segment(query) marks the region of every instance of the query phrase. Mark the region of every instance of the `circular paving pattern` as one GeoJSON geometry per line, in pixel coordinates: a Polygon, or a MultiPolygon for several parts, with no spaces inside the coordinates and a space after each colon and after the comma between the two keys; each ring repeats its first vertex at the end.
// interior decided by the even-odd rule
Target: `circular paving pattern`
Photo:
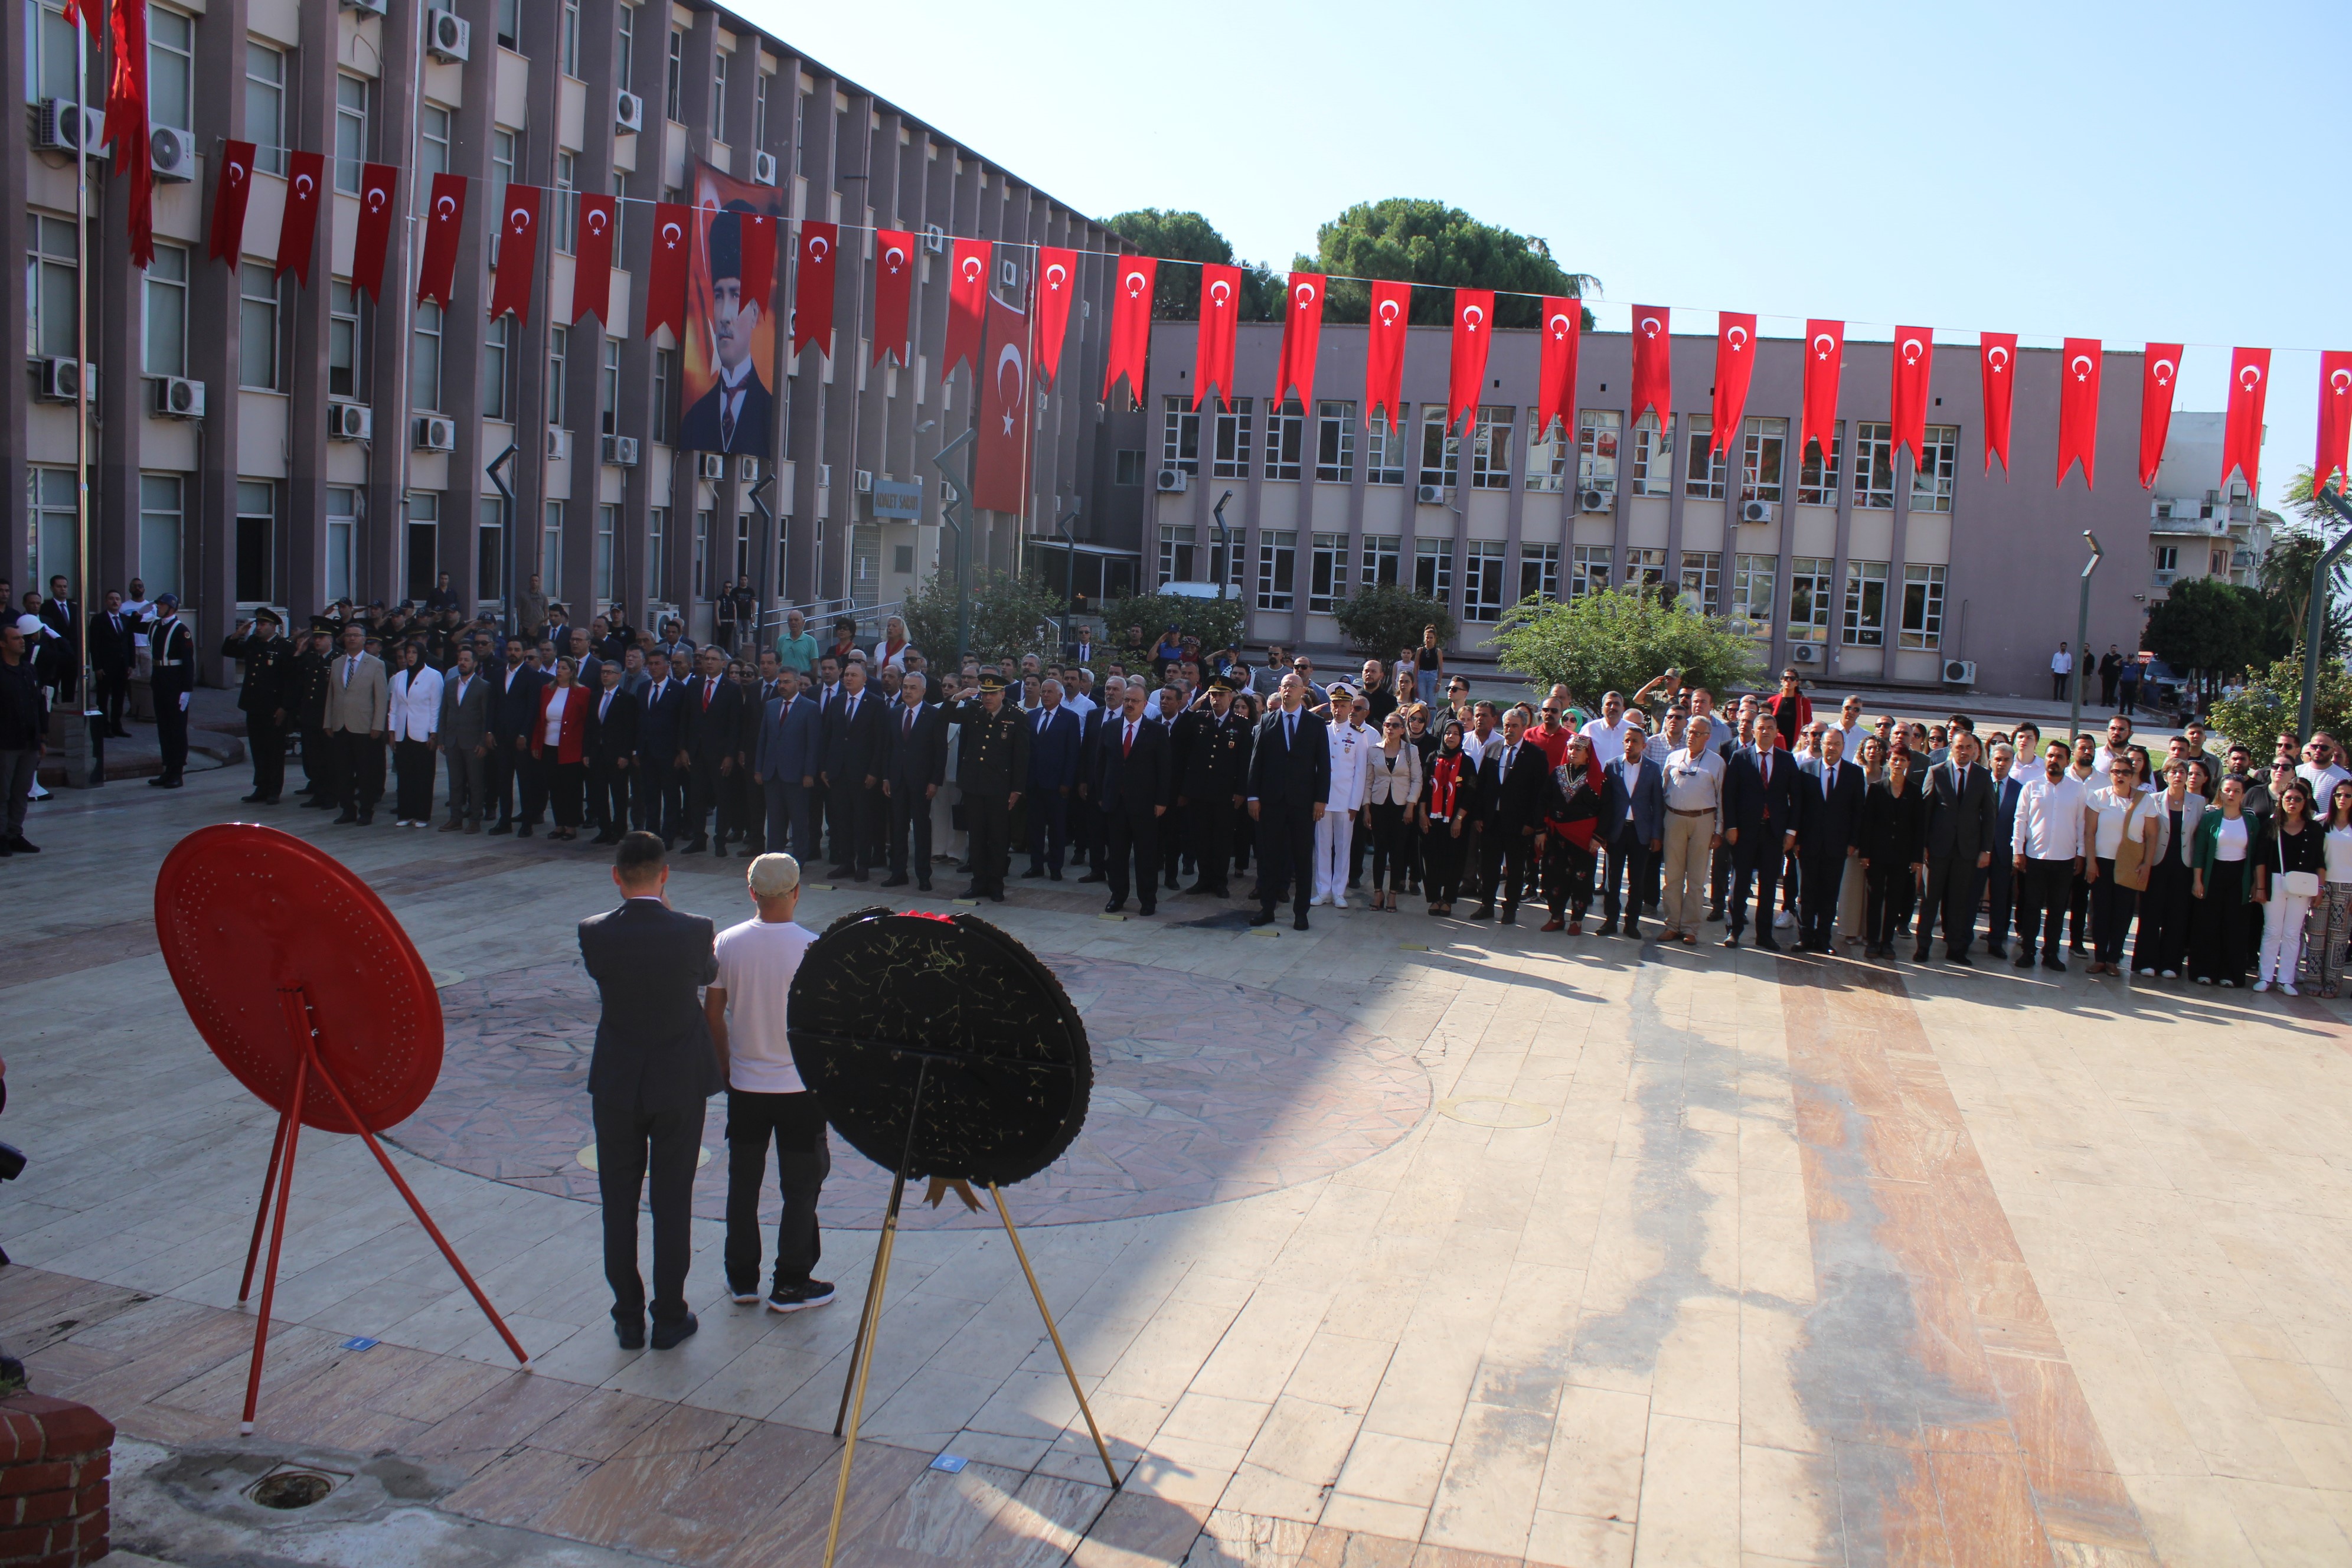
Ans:
{"type": "MultiPolygon", "coordinates": [[[[1337,1014],[1286,996],[1209,976],[1118,962],[1043,953],[1086,1020],[1096,1060],[1096,1085],[1087,1128],[1062,1160],[1007,1194],[1020,1224],[1067,1224],[1171,1213],[1293,1186],[1356,1163],[1396,1142],[1429,1110],[1431,1097],[1426,1075],[1409,1055],[1337,1014]]],[[[575,962],[466,978],[441,990],[446,1036],[440,1082],[422,1109],[388,1136],[397,1146],[444,1165],[530,1189],[595,1203],[597,1177],[577,1157],[593,1140],[585,1083],[599,1006],[594,986],[575,962]]],[[[874,1229],[887,1200],[889,1175],[836,1140],[822,1211],[826,1225],[874,1229]]],[[[715,1154],[696,1178],[696,1214],[724,1218],[724,1100],[713,1100],[703,1142],[715,1154]]],[[[951,1198],[922,1225],[995,1226],[993,1211],[970,1215],[951,1198]]],[[[762,1211],[772,1219],[777,1205],[772,1167],[762,1211]]]]}

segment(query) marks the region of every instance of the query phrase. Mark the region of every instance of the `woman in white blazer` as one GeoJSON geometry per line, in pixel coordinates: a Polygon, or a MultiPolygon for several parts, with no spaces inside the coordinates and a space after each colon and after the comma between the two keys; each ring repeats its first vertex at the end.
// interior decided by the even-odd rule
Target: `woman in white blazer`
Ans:
{"type": "Polygon", "coordinates": [[[396,826],[425,828],[432,815],[436,754],[436,742],[444,684],[442,676],[425,661],[422,642],[410,641],[401,648],[401,667],[389,682],[389,737],[393,742],[396,788],[396,826]]]}
{"type": "Polygon", "coordinates": [[[1371,835],[1370,909],[1394,910],[1404,886],[1410,860],[1406,848],[1417,836],[1413,825],[1423,782],[1420,751],[1409,739],[1406,715],[1402,710],[1390,712],[1382,721],[1380,744],[1365,757],[1364,822],[1371,835]]]}

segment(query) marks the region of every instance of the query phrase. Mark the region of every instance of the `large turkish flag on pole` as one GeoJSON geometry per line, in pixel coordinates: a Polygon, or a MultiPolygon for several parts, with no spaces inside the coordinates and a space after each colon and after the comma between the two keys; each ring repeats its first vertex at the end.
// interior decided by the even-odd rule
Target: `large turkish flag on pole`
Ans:
{"type": "Polygon", "coordinates": [[[1277,411],[1294,390],[1304,407],[1313,400],[1315,374],[1325,296],[1325,275],[1293,271],[1287,279],[1284,331],[1273,403],[1277,411]]]}
{"type": "Polygon", "coordinates": [[[499,258],[488,316],[493,321],[511,309],[520,323],[528,323],[535,277],[542,189],[535,185],[510,182],[504,194],[499,258]]]}
{"type": "Polygon", "coordinates": [[[1494,295],[1493,290],[1457,289],[1453,310],[1449,384],[1448,430],[1461,430],[1466,415],[1475,414],[1484,384],[1492,325],[1494,295]]]}
{"type": "Polygon", "coordinates": [[[1929,392],[1933,363],[1932,328],[1897,327],[1891,352],[1890,412],[1895,450],[1910,449],[1916,468],[1922,459],[1927,410],[1931,403],[1929,392]]]}
{"type": "Polygon", "coordinates": [[[661,326],[667,325],[677,339],[684,340],[686,303],[694,226],[691,207],[684,204],[656,203],[651,245],[642,330],[648,338],[661,326]]]}
{"type": "Polygon", "coordinates": [[[2100,341],[2068,337],[2063,346],[2057,482],[2062,484],[2072,463],[2080,460],[2087,488],[2095,488],[2095,456],[2102,358],[2100,341]]]}
{"type": "Polygon", "coordinates": [[[579,212],[572,289],[573,325],[593,313],[601,326],[610,319],[611,261],[616,208],[615,197],[583,194],[578,197],[579,212]]]}
{"type": "Polygon", "coordinates": [[[130,253],[134,267],[151,268],[154,258],[152,207],[154,177],[151,142],[149,88],[149,55],[146,6],[128,0],[115,0],[111,7],[111,67],[104,104],[104,121],[117,173],[127,181],[130,253]]]}
{"type": "Polygon", "coordinates": [[[973,501],[982,508],[1020,515],[1027,510],[1026,458],[1031,424],[1027,386],[1031,351],[1029,313],[992,295],[987,298],[983,353],[986,369],[981,377],[977,445],[973,472],[973,501]]]}
{"type": "Polygon", "coordinates": [[[896,353],[902,368],[911,363],[908,345],[915,237],[908,231],[877,229],[876,236],[876,320],[871,349],[871,363],[880,364],[887,354],[896,353]]]}
{"type": "Polygon", "coordinates": [[[1835,437],[1835,418],[1842,377],[1844,322],[1813,318],[1806,324],[1807,346],[1802,395],[1802,412],[1799,447],[1800,462],[1812,443],[1819,443],[1824,468],[1828,468],[1835,437]]]}
{"type": "Polygon", "coordinates": [[[1628,425],[1637,425],[1643,413],[1655,412],[1663,431],[1670,426],[1672,417],[1671,308],[1636,306],[1633,310],[1632,364],[1633,383],[1628,425]]]}
{"type": "Polygon", "coordinates": [[[1122,376],[1126,377],[1132,405],[1139,407],[1146,383],[1157,258],[1129,257],[1118,259],[1103,387],[1106,403],[1122,376]]]}
{"type": "Polygon", "coordinates": [[[2325,488],[2331,476],[2352,469],[2352,351],[2324,351],[2321,356],[2317,435],[2315,461],[2315,490],[2325,488]]]}
{"type": "Polygon", "coordinates": [[[1221,263],[1202,265],[1193,406],[1198,409],[1213,384],[1217,389],[1222,405],[1232,405],[1234,348],[1240,289],[1240,268],[1221,263]]]}
{"type": "Polygon", "coordinates": [[[228,141],[224,146],[208,237],[207,258],[226,260],[233,268],[239,264],[256,144],[249,142],[228,141]]]}
{"type": "Polygon", "coordinates": [[[2139,447],[2139,481],[2145,489],[2151,488],[2168,436],[2182,343],[2148,343],[2144,353],[2139,447]]]}
{"type": "Polygon", "coordinates": [[[2005,479],[2011,470],[2010,456],[2017,341],[2016,333],[1981,332],[1979,353],[1984,423],[1984,465],[1987,475],[1997,455],[2003,466],[2005,479]]]}
{"type": "Polygon", "coordinates": [[[977,371],[977,357],[981,349],[987,293],[987,274],[992,252],[991,241],[959,237],[954,243],[952,268],[949,286],[949,315],[940,377],[943,384],[961,363],[971,362],[977,371]]]}
{"type": "Polygon", "coordinates": [[[1565,439],[1576,433],[1577,375],[1580,342],[1581,303],[1574,298],[1547,297],[1544,301],[1544,335],[1542,340],[1537,409],[1537,426],[1538,439],[1558,422],[1565,439]]]}
{"type": "Polygon", "coordinates": [[[1073,248],[1040,247],[1037,262],[1037,318],[1034,370],[1035,377],[1041,388],[1050,387],[1057,374],[1075,288],[1077,254],[1073,248]]]}
{"type": "Polygon", "coordinates": [[[1719,311],[1718,341],[1712,408],[1712,455],[1728,451],[1738,432],[1754,368],[1756,315],[1719,311]]]}
{"type": "Polygon", "coordinates": [[[415,300],[434,300],[446,309],[454,290],[454,274],[467,192],[467,176],[445,173],[433,176],[415,300]]]}
{"type": "Polygon", "coordinates": [[[1365,421],[1369,429],[1375,411],[1385,407],[1385,422],[1392,427],[1401,425],[1401,401],[1403,353],[1409,323],[1411,284],[1398,281],[1374,281],[1370,287],[1366,366],[1365,421]]]}
{"type": "MultiPolygon", "coordinates": [[[[803,222],[795,281],[792,351],[795,355],[813,341],[828,359],[832,358],[835,279],[835,255],[838,244],[838,225],[829,222],[808,220],[803,222]]],[[[746,245],[744,286],[749,299],[750,246],[746,245]]],[[[772,245],[771,241],[770,266],[772,269],[772,245]]]]}
{"type": "Polygon", "coordinates": [[[380,304],[383,298],[383,279],[397,202],[399,171],[396,165],[373,163],[364,164],[352,263],[354,287],[380,304]]]}
{"type": "Polygon", "coordinates": [[[2221,481],[2225,487],[2233,469],[2242,473],[2251,496],[2256,491],[2263,432],[2263,417],[2272,351],[2267,348],[2239,348],[2234,352],[2231,374],[2230,402],[2225,425],[2221,481]]]}
{"type": "Polygon", "coordinates": [[[293,151],[289,154],[281,228],[273,278],[292,269],[300,286],[307,287],[324,178],[324,155],[318,152],[293,151]]]}

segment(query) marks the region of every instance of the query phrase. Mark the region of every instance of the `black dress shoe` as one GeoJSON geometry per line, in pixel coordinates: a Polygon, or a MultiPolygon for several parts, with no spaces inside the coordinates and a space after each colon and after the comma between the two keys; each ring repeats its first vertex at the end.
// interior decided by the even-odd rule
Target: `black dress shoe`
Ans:
{"type": "Polygon", "coordinates": [[[336,825],[346,825],[356,824],[359,820],[359,814],[354,810],[345,810],[334,819],[336,825]]]}
{"type": "Polygon", "coordinates": [[[516,829],[516,836],[520,838],[528,838],[533,836],[534,825],[528,822],[519,824],[516,829]]]}
{"type": "Polygon", "coordinates": [[[1915,963],[1924,963],[1930,961],[1931,953],[1927,949],[1915,949],[1911,959],[1915,963]]]}
{"type": "Polygon", "coordinates": [[[976,883],[966,888],[954,897],[975,903],[986,896],[986,889],[976,883]]]}
{"type": "Polygon", "coordinates": [[[242,804],[268,804],[268,797],[257,791],[239,798],[242,804]]]}
{"type": "Polygon", "coordinates": [[[2029,947],[2020,951],[2013,962],[2013,966],[2022,969],[2032,967],[2035,961],[2032,951],[2029,947]]]}
{"type": "Polygon", "coordinates": [[[14,854],[37,854],[40,852],[38,847],[19,835],[8,839],[5,847],[8,852],[14,854]]]}
{"type": "Polygon", "coordinates": [[[1056,883],[1064,881],[1064,873],[1058,869],[1053,869],[1048,872],[1049,879],[1056,883]]]}
{"type": "Polygon", "coordinates": [[[1779,953],[1783,951],[1781,945],[1774,939],[1768,937],[1759,937],[1755,945],[1759,951],[1779,953]]]}
{"type": "Polygon", "coordinates": [[[374,819],[374,813],[372,807],[361,810],[358,819],[358,825],[364,826],[372,826],[374,819]]]}
{"type": "Polygon", "coordinates": [[[1467,918],[1475,921],[1486,921],[1494,918],[1494,906],[1490,903],[1481,903],[1467,918]]]}
{"type": "Polygon", "coordinates": [[[905,874],[894,874],[884,880],[881,886],[885,888],[892,888],[908,885],[910,879],[905,874]]]}
{"type": "Polygon", "coordinates": [[[1963,967],[1974,967],[1973,962],[1966,953],[1952,953],[1947,955],[1947,962],[1951,964],[1963,967]]]}
{"type": "Polygon", "coordinates": [[[1096,884],[1107,882],[1108,879],[1106,872],[1095,871],[1079,879],[1080,884],[1096,884]]]}
{"type": "Polygon", "coordinates": [[[1104,913],[1116,913],[1124,910],[1126,901],[1123,898],[1115,898],[1107,901],[1104,907],[1104,913]]]}
{"type": "Polygon", "coordinates": [[[1045,874],[1044,868],[1034,866],[1021,873],[1023,879],[1032,879],[1041,878],[1045,874]]]}
{"type": "Polygon", "coordinates": [[[514,828],[511,822],[502,821],[484,830],[486,836],[501,836],[513,834],[514,828]]]}
{"type": "Polygon", "coordinates": [[[1156,912],[1156,904],[1139,904],[1139,914],[1144,917],[1152,917],[1156,912]]]}
{"type": "Polygon", "coordinates": [[[698,1322],[695,1315],[689,1311],[683,1319],[673,1321],[663,1321],[655,1323],[651,1334],[651,1346],[656,1352],[673,1348],[698,1331],[698,1322]]]}
{"type": "Polygon", "coordinates": [[[1306,931],[1310,929],[1308,918],[1305,913],[1299,913],[1295,915],[1294,923],[1294,929],[1300,931],[1306,931]]]}
{"type": "Polygon", "coordinates": [[[2042,967],[2047,970],[2059,973],[2065,973],[2066,966],[2063,958],[2053,956],[2044,958],[2042,962],[2042,967]]]}
{"type": "Polygon", "coordinates": [[[1253,927],[1259,927],[1273,924],[1276,918],[1273,910],[1263,910],[1249,918],[1248,924],[1253,927]]]}
{"type": "MultiPolygon", "coordinates": [[[[685,847],[685,853],[691,854],[702,853],[709,848],[709,839],[704,837],[697,837],[689,841],[685,847]]],[[[528,832],[527,825],[522,831],[528,832]]]]}
{"type": "Polygon", "coordinates": [[[917,889],[921,892],[928,893],[933,890],[931,880],[925,879],[919,879],[916,884],[917,889]]]}
{"type": "Polygon", "coordinates": [[[1606,920],[1598,929],[1598,934],[1604,936],[1612,936],[1618,934],[1618,923],[1612,920],[1606,920]]]}
{"type": "Polygon", "coordinates": [[[2009,956],[2003,945],[1989,945],[1986,950],[1988,956],[1997,961],[2006,961],[2009,956]]]}
{"type": "Polygon", "coordinates": [[[646,1343],[646,1330],[642,1317],[626,1322],[615,1318],[614,1328],[619,1348],[630,1351],[642,1350],[646,1343]]]}
{"type": "Polygon", "coordinates": [[[147,781],[149,787],[166,787],[169,782],[165,775],[160,773],[147,781]]]}

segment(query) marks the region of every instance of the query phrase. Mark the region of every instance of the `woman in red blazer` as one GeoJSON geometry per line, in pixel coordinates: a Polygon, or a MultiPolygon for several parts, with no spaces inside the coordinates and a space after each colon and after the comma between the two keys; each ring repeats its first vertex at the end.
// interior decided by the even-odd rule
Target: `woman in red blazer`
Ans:
{"type": "Polygon", "coordinates": [[[550,799],[555,826],[548,837],[554,839],[574,840],[583,817],[583,793],[585,778],[584,735],[591,701],[584,689],[576,684],[576,662],[567,655],[558,658],[554,682],[541,690],[539,719],[530,734],[530,752],[540,773],[541,786],[550,799]]]}

